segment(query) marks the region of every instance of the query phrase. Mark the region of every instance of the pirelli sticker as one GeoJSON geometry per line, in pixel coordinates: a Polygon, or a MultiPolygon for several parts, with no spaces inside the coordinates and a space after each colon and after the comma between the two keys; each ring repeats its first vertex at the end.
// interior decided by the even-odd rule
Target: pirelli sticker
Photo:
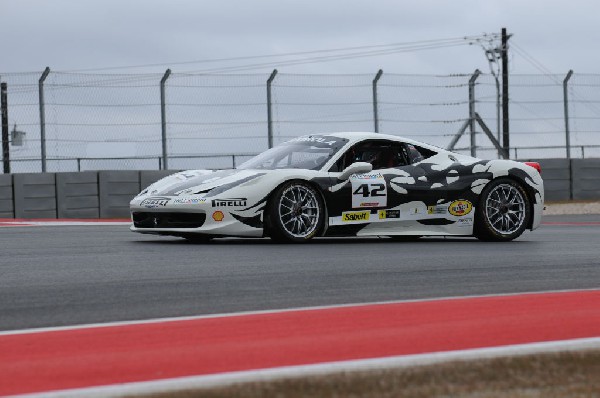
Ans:
{"type": "Polygon", "coordinates": [[[352,212],[343,212],[342,215],[342,222],[356,222],[361,223],[368,222],[370,218],[370,211],[354,211],[352,212]]]}

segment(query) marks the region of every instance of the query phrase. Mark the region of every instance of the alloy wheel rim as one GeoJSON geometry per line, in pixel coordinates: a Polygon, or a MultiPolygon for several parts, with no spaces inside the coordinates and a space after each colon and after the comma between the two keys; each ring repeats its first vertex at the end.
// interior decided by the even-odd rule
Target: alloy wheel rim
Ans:
{"type": "Polygon", "coordinates": [[[291,235],[298,238],[304,238],[311,235],[317,228],[320,212],[316,195],[312,190],[307,187],[300,185],[292,185],[283,192],[279,201],[279,216],[284,229],[291,235]]]}
{"type": "Polygon", "coordinates": [[[506,184],[500,184],[492,189],[488,195],[486,201],[486,206],[485,210],[487,219],[491,227],[497,232],[501,234],[511,234],[517,231],[522,226],[525,219],[526,205],[525,200],[519,189],[512,185],[506,184]]]}

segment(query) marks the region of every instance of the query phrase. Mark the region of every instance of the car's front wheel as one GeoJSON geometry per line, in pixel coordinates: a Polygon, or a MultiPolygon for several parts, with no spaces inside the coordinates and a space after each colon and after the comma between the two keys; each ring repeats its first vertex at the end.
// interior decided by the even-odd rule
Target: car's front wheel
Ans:
{"type": "Polygon", "coordinates": [[[506,178],[502,178],[492,181],[485,187],[481,195],[476,216],[475,234],[480,240],[508,241],[512,240],[520,236],[529,224],[531,216],[531,208],[528,196],[522,185],[516,181],[506,178]]]}
{"type": "Polygon", "coordinates": [[[277,241],[298,242],[304,242],[309,240],[319,233],[323,226],[325,215],[323,201],[317,190],[307,183],[300,181],[292,181],[281,186],[275,191],[272,197],[268,208],[270,229],[269,233],[272,239],[277,241]]]}

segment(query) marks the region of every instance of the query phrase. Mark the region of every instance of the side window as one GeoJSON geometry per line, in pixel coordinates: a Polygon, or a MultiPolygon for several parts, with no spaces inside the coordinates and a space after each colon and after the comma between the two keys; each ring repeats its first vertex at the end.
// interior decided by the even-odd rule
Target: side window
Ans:
{"type": "Polygon", "coordinates": [[[434,151],[407,143],[405,146],[405,153],[411,164],[419,162],[436,154],[434,151]]]}
{"type": "Polygon", "coordinates": [[[329,171],[334,172],[339,172],[345,169],[346,167],[355,162],[367,162],[372,164],[374,170],[403,166],[409,163],[406,151],[401,143],[379,140],[369,140],[357,144],[350,148],[346,152],[329,171]]]}

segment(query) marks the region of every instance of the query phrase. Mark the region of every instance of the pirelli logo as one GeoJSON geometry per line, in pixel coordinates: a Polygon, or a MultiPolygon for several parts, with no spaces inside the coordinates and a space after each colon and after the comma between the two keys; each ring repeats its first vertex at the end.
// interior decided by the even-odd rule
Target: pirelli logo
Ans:
{"type": "Polygon", "coordinates": [[[229,198],[227,199],[216,199],[212,200],[212,207],[239,207],[246,206],[247,204],[247,199],[245,198],[229,198]]]}
{"type": "Polygon", "coordinates": [[[370,211],[358,211],[356,212],[343,212],[342,215],[342,221],[345,222],[354,222],[369,221],[370,215],[370,211]]]}

